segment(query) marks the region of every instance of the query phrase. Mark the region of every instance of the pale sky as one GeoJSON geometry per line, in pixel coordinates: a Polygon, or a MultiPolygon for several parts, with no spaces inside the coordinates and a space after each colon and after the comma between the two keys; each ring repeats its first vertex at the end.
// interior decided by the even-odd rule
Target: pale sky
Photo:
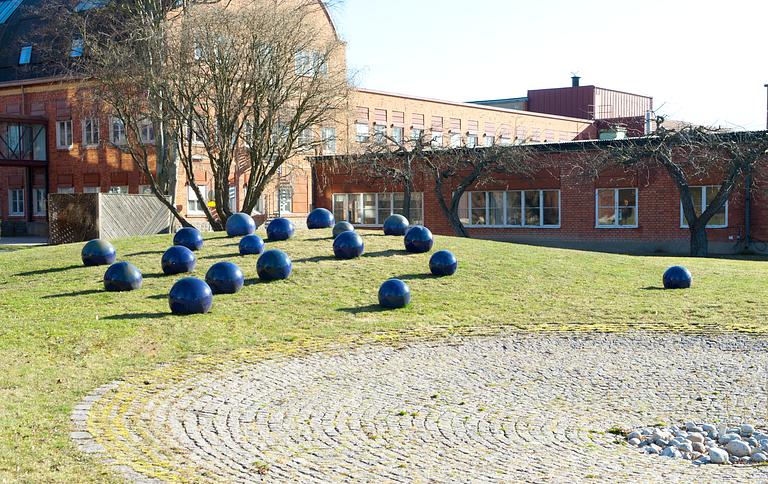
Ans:
{"type": "Polygon", "coordinates": [[[347,43],[348,67],[357,73],[355,82],[359,87],[455,101],[503,98],[525,96],[528,89],[570,86],[571,72],[580,74],[582,84],[652,96],[657,114],[690,122],[747,129],[765,129],[768,31],[768,0],[647,0],[643,2],[586,0],[345,0],[331,11],[342,37],[347,43]]]}

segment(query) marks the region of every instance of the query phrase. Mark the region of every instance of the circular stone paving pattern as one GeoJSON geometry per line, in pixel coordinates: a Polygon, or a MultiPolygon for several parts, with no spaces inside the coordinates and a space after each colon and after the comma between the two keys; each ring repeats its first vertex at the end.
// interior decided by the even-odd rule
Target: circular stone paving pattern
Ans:
{"type": "Polygon", "coordinates": [[[98,453],[132,480],[347,482],[425,482],[534,481],[538,482],[609,481],[717,482],[727,480],[768,480],[768,468],[761,466],[696,466],[688,461],[641,454],[607,430],[686,421],[748,422],[766,426],[766,372],[768,343],[764,339],[727,335],[718,336],[565,334],[506,334],[492,337],[469,337],[407,344],[401,347],[375,346],[247,362],[237,358],[210,363],[188,372],[183,364],[166,366],[141,378],[108,386],[86,399],[73,416],[80,429],[72,435],[84,450],[98,453]]]}

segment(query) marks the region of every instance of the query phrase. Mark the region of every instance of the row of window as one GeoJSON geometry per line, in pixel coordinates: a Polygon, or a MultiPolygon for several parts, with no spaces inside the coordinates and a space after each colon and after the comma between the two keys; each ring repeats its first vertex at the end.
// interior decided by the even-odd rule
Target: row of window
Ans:
{"type": "MultiPolygon", "coordinates": [[[[98,119],[94,118],[86,118],[81,121],[82,138],[82,143],[87,147],[93,147],[98,145],[101,139],[100,134],[100,124],[98,119]]],[[[56,122],[56,145],[58,149],[71,149],[74,143],[73,134],[73,121],[69,119],[67,120],[61,120],[56,122]]],[[[115,145],[123,145],[127,142],[125,125],[122,120],[116,117],[110,117],[109,122],[109,141],[115,145]]],[[[140,139],[142,143],[151,144],[155,142],[155,130],[152,122],[148,120],[141,122],[140,129],[140,139]]]]}
{"type": "MultiPolygon", "coordinates": [[[[386,144],[390,141],[395,144],[401,144],[405,141],[411,141],[421,140],[424,134],[424,129],[414,128],[410,129],[410,138],[407,140],[404,138],[405,132],[405,128],[396,126],[389,128],[385,125],[381,124],[374,124],[373,141],[379,144],[386,144]]],[[[464,136],[460,133],[450,133],[448,137],[448,146],[452,148],[457,148],[464,146],[471,148],[478,146],[479,138],[477,134],[468,134],[464,136]]],[[[371,138],[368,124],[357,122],[355,125],[355,138],[358,143],[367,143],[371,141],[371,138]]],[[[430,142],[432,146],[441,147],[445,146],[445,140],[442,132],[432,132],[430,142]]],[[[483,137],[483,146],[492,146],[497,140],[493,135],[485,134],[483,137]]],[[[512,140],[507,137],[499,137],[498,142],[502,145],[512,145],[512,140]]]]}
{"type": "Polygon", "coordinates": [[[395,214],[405,215],[413,224],[423,224],[423,196],[422,192],[411,193],[410,214],[406,215],[404,211],[404,194],[400,192],[394,193],[342,193],[333,195],[333,209],[334,217],[339,221],[347,221],[355,225],[382,225],[388,216],[395,214]]]}
{"type": "MultiPolygon", "coordinates": [[[[496,191],[466,192],[461,199],[459,209],[459,216],[463,224],[472,227],[545,227],[556,228],[560,226],[560,190],[517,190],[515,191],[496,191]]],[[[633,188],[596,189],[595,196],[595,227],[600,228],[638,228],[638,190],[633,188]]],[[[691,188],[696,214],[700,215],[714,199],[719,190],[719,186],[700,186],[691,188]]],[[[722,228],[727,227],[728,204],[727,203],[708,221],[707,228],[722,228]]],[[[681,205],[680,210],[681,227],[688,227],[681,205]]]]}

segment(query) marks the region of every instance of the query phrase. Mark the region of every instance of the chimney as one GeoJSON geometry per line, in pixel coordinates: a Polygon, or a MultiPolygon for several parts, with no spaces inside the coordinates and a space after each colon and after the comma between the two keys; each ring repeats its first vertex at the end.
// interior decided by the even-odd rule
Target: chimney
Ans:
{"type": "Polygon", "coordinates": [[[573,75],[571,79],[572,79],[572,87],[579,87],[579,85],[580,77],[576,75],[573,75]]]}

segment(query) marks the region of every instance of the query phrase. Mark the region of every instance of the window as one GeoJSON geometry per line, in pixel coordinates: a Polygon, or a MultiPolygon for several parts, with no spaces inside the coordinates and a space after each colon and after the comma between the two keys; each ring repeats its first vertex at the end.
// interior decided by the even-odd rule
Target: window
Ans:
{"type": "Polygon", "coordinates": [[[73,194],[75,193],[74,188],[73,186],[58,186],[57,189],[57,193],[62,194],[73,194]]]}
{"type": "Polygon", "coordinates": [[[293,191],[292,187],[280,187],[278,191],[278,204],[280,212],[292,212],[292,201],[293,191]]]}
{"type": "Polygon", "coordinates": [[[423,224],[423,193],[415,192],[411,194],[410,216],[404,214],[404,195],[401,191],[394,193],[353,193],[333,194],[333,210],[335,218],[339,221],[343,220],[358,225],[382,225],[388,216],[395,214],[405,215],[412,224],[423,224]]]}
{"type": "Polygon", "coordinates": [[[140,123],[140,139],[143,144],[151,144],[155,143],[155,131],[153,121],[144,119],[140,123]]]}
{"type": "Polygon", "coordinates": [[[57,121],[56,126],[57,127],[56,138],[57,148],[62,149],[69,149],[73,146],[72,125],[72,120],[57,121]]]}
{"type": "Polygon", "coordinates": [[[323,154],[336,154],[336,128],[322,128],[321,131],[322,142],[323,150],[323,154]]]}
{"type": "Polygon", "coordinates": [[[138,193],[142,195],[153,195],[150,185],[139,185],[138,189],[138,193]]]}
{"type": "MultiPolygon", "coordinates": [[[[719,192],[720,186],[691,186],[690,189],[696,215],[700,216],[713,201],[719,192]]],[[[707,227],[712,228],[723,228],[727,227],[728,203],[727,201],[712,217],[707,223],[707,227]]],[[[688,228],[688,224],[683,211],[681,201],[680,205],[681,215],[681,228],[688,228]]]]}
{"type": "Polygon", "coordinates": [[[386,144],[387,140],[387,129],[386,125],[376,124],[374,127],[374,139],[376,143],[381,145],[386,144]]]}
{"type": "Polygon", "coordinates": [[[31,63],[32,45],[22,46],[19,57],[19,65],[27,65],[31,63]]]}
{"type": "Polygon", "coordinates": [[[310,150],[312,145],[313,139],[313,134],[311,128],[306,128],[300,132],[297,139],[298,149],[302,151],[306,151],[310,150]]]}
{"type": "Polygon", "coordinates": [[[120,118],[112,117],[110,123],[110,141],[115,145],[122,145],[126,143],[126,134],[124,122],[120,118]]]}
{"type": "Polygon", "coordinates": [[[419,128],[415,128],[411,130],[411,141],[412,139],[415,143],[416,142],[420,141],[423,135],[424,131],[424,130],[419,128]]]}
{"type": "Polygon", "coordinates": [[[94,146],[98,145],[99,141],[99,123],[98,119],[92,118],[85,118],[82,123],[83,140],[83,144],[87,146],[94,146]]]}
{"type": "Polygon", "coordinates": [[[77,38],[72,40],[71,47],[69,55],[72,58],[78,58],[83,56],[84,50],[84,42],[82,38],[77,38]]]}
{"type": "Polygon", "coordinates": [[[637,188],[631,188],[625,189],[617,188],[615,189],[600,189],[596,190],[596,227],[615,227],[634,228],[638,226],[638,216],[637,212],[638,204],[637,188]]]}
{"type": "Polygon", "coordinates": [[[124,185],[122,186],[111,186],[109,189],[108,193],[113,194],[128,194],[129,192],[129,187],[124,185]]]}
{"type": "Polygon", "coordinates": [[[395,144],[400,145],[402,144],[404,135],[404,128],[402,127],[397,127],[397,126],[392,128],[392,139],[395,144]]]}
{"type": "Polygon", "coordinates": [[[236,195],[237,195],[236,191],[237,191],[236,187],[235,187],[230,186],[228,190],[228,196],[229,208],[232,213],[237,212],[237,200],[236,195]]]}
{"type": "Polygon", "coordinates": [[[83,193],[100,193],[100,187],[98,186],[87,186],[83,187],[83,193]]]}
{"type": "Polygon", "coordinates": [[[355,124],[356,137],[356,141],[360,143],[364,143],[369,141],[369,127],[367,123],[359,123],[359,122],[355,124]]]}
{"type": "Polygon", "coordinates": [[[436,147],[442,147],[443,145],[443,136],[442,132],[432,132],[431,146],[436,147]]]}
{"type": "Polygon", "coordinates": [[[24,189],[19,188],[17,189],[9,189],[9,215],[14,216],[24,216],[24,189]]]}
{"type": "Polygon", "coordinates": [[[467,135],[466,140],[466,146],[469,148],[475,148],[477,145],[478,139],[477,135],[467,135]]]}
{"type": "Polygon", "coordinates": [[[191,186],[188,186],[188,208],[187,210],[188,214],[194,214],[199,215],[204,213],[203,208],[205,201],[204,197],[206,196],[207,186],[199,185],[198,187],[203,198],[202,200],[198,198],[195,192],[191,186]]]}
{"type": "Polygon", "coordinates": [[[486,134],[484,137],[484,146],[487,147],[493,146],[494,142],[494,136],[492,135],[486,134]]]}
{"type": "Polygon", "coordinates": [[[450,137],[450,147],[453,148],[457,148],[461,147],[461,134],[457,133],[452,133],[450,137]]]}
{"type": "Polygon", "coordinates": [[[295,54],[295,67],[296,75],[301,76],[308,76],[312,74],[312,56],[311,52],[307,51],[300,51],[295,54]]]}
{"type": "Polygon", "coordinates": [[[47,204],[46,189],[41,187],[35,187],[32,192],[33,196],[33,214],[36,216],[44,216],[47,211],[47,204]]]}
{"type": "Polygon", "coordinates": [[[560,227],[560,194],[558,190],[526,190],[524,191],[493,191],[467,192],[462,196],[459,206],[459,217],[462,223],[472,226],[517,227],[560,227]]]}
{"type": "Polygon", "coordinates": [[[78,12],[86,11],[91,9],[105,6],[108,2],[108,0],[81,0],[75,8],[75,11],[78,12]]]}

